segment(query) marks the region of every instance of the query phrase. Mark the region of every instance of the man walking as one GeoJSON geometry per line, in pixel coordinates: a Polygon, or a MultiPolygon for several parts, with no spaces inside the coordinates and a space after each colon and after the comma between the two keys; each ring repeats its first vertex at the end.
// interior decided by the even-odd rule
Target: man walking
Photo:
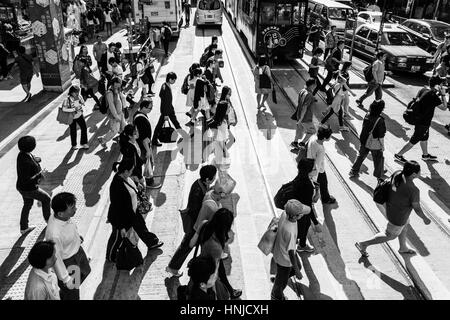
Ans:
{"type": "Polygon", "coordinates": [[[295,116],[297,123],[296,127],[296,131],[294,140],[291,144],[294,152],[298,152],[299,145],[305,146],[311,136],[316,132],[315,127],[313,121],[313,110],[314,98],[313,93],[316,87],[316,79],[308,79],[306,82],[306,87],[300,91],[298,98],[298,104],[295,116]],[[303,137],[303,140],[299,143],[297,141],[303,137]]]}
{"type": "Polygon", "coordinates": [[[382,84],[385,78],[385,63],[387,55],[386,52],[381,51],[376,54],[376,61],[372,65],[372,79],[368,83],[368,87],[366,91],[360,98],[356,100],[358,106],[362,107],[363,102],[366,98],[370,96],[375,92],[375,100],[382,100],[382,84]]]}
{"type": "Polygon", "coordinates": [[[186,22],[185,27],[189,27],[190,23],[190,17],[191,5],[189,1],[190,0],[185,0],[182,6],[183,6],[186,22]]]}
{"type": "Polygon", "coordinates": [[[322,31],[322,29],[320,25],[320,19],[316,19],[314,24],[311,27],[308,33],[309,35],[309,41],[311,42],[312,46],[312,53],[318,47],[319,47],[320,38],[322,31]]]}
{"type": "Polygon", "coordinates": [[[80,300],[80,295],[79,288],[82,283],[89,274],[91,270],[88,259],[81,245],[83,240],[79,233],[75,222],[70,219],[76,214],[76,197],[72,193],[62,192],[53,197],[51,204],[54,214],[50,217],[45,234],[45,240],[55,242],[56,256],[57,258],[55,266],[56,273],[58,277],[58,284],[60,288],[60,292],[61,300],[80,300]]]}
{"type": "Polygon", "coordinates": [[[445,88],[443,84],[444,79],[437,77],[431,77],[429,81],[429,87],[422,88],[417,95],[418,102],[417,100],[414,110],[416,121],[414,128],[414,132],[409,141],[398,153],[394,155],[395,160],[404,163],[407,161],[403,155],[419,142],[422,150],[422,160],[427,161],[436,161],[437,157],[428,153],[428,147],[429,131],[434,114],[435,108],[437,107],[442,110],[446,110],[448,106],[447,104],[445,88]]]}
{"type": "Polygon", "coordinates": [[[213,56],[208,59],[209,60],[213,61],[213,80],[212,84],[214,85],[216,82],[215,80],[218,78],[221,82],[223,85],[223,78],[221,74],[220,67],[221,69],[221,64],[223,64],[223,51],[220,49],[216,49],[213,56]]]}
{"type": "Polygon", "coordinates": [[[276,274],[271,294],[271,300],[287,300],[283,293],[290,277],[295,275],[298,280],[302,279],[300,261],[296,253],[296,245],[298,230],[296,221],[311,212],[311,208],[294,199],[292,199],[286,202],[285,209],[279,219],[277,232],[273,249],[273,258],[277,266],[276,274]]]}
{"type": "Polygon", "coordinates": [[[106,53],[108,49],[107,45],[103,42],[102,41],[102,37],[101,35],[97,35],[97,41],[94,45],[93,47],[93,51],[94,57],[97,62],[98,68],[99,66],[99,71],[101,71],[101,60],[103,55],[106,54],[106,53]]]}
{"type": "MultiPolygon", "coordinates": [[[[33,59],[30,55],[26,53],[25,47],[19,46],[17,55],[15,59],[15,63],[17,63],[19,68],[20,74],[20,81],[21,85],[27,96],[21,101],[25,102],[29,102],[32,96],[31,92],[31,83],[34,72],[34,66],[33,59]]],[[[36,76],[39,77],[39,73],[40,72],[36,71],[36,76]]]]}
{"type": "Polygon", "coordinates": [[[325,48],[324,57],[323,59],[325,60],[330,52],[336,47],[337,41],[338,39],[335,33],[336,27],[334,25],[330,27],[330,30],[325,37],[325,48]]]}
{"type": "Polygon", "coordinates": [[[369,246],[384,243],[398,238],[400,246],[399,253],[404,254],[415,254],[416,252],[408,247],[406,243],[407,231],[409,223],[409,218],[412,208],[427,226],[431,221],[424,213],[420,204],[420,191],[413,182],[414,179],[420,177],[420,165],[415,161],[407,161],[404,165],[403,170],[393,174],[392,186],[389,192],[386,204],[386,215],[388,223],[385,231],[377,234],[372,238],[368,240],[360,242],[356,242],[355,245],[363,257],[368,257],[369,255],[365,249],[369,246]]]}
{"type": "Polygon", "coordinates": [[[173,98],[171,86],[176,82],[177,76],[174,72],[169,72],[166,77],[166,81],[161,87],[159,95],[161,99],[161,105],[160,110],[161,114],[157,124],[155,130],[152,140],[152,144],[156,146],[163,146],[158,141],[159,134],[165,121],[168,121],[169,119],[177,130],[181,130],[181,127],[177,119],[174,108],[173,103],[173,98]]]}
{"type": "Polygon", "coordinates": [[[337,43],[337,47],[333,49],[333,50],[330,56],[325,61],[325,67],[327,71],[327,75],[324,80],[322,84],[321,91],[326,91],[326,87],[329,83],[333,77],[333,76],[339,69],[339,65],[344,63],[343,56],[343,51],[345,44],[344,40],[339,40],[337,43]]]}
{"type": "Polygon", "coordinates": [[[135,113],[134,118],[134,124],[137,128],[139,135],[137,142],[140,148],[141,152],[141,157],[144,162],[144,175],[146,182],[147,187],[153,189],[161,188],[161,184],[155,182],[153,175],[153,168],[154,162],[151,144],[151,138],[152,130],[150,122],[147,115],[150,113],[153,107],[153,102],[151,98],[147,98],[141,102],[139,106],[139,110],[135,113]]]}
{"type": "Polygon", "coordinates": [[[168,57],[169,53],[169,45],[172,35],[172,30],[167,22],[163,22],[163,26],[161,29],[161,38],[163,45],[165,53],[165,56],[168,57]]]}

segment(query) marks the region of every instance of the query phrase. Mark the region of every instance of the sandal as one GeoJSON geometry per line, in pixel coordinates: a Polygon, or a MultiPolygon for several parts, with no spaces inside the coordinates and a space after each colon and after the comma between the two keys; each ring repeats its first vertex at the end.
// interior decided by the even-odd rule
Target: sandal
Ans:
{"type": "Polygon", "coordinates": [[[369,257],[369,255],[365,249],[364,251],[361,247],[359,242],[357,242],[356,241],[355,246],[361,254],[363,258],[364,256],[365,258],[369,257]]]}
{"type": "Polygon", "coordinates": [[[413,255],[417,254],[415,250],[409,249],[406,251],[399,251],[401,250],[397,251],[401,254],[404,254],[413,255]]]}

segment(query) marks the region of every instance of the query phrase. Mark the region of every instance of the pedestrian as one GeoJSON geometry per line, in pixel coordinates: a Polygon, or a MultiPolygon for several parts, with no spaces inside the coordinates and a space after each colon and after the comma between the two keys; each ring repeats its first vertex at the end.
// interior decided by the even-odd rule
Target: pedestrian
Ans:
{"type": "MultiPolygon", "coordinates": [[[[222,256],[224,253],[225,244],[229,241],[229,234],[234,219],[233,214],[231,211],[225,208],[221,208],[214,213],[211,219],[203,224],[200,228],[200,234],[197,245],[200,245],[201,251],[200,256],[205,257],[212,257],[216,263],[218,274],[218,278],[227,290],[231,299],[238,299],[242,294],[242,290],[233,288],[229,282],[227,277],[222,256]]],[[[219,301],[223,299],[218,297],[219,301]]]]}
{"type": "Polygon", "coordinates": [[[181,127],[177,119],[174,108],[173,103],[173,98],[171,86],[176,82],[177,76],[174,72],[169,72],[166,77],[166,81],[161,87],[159,95],[161,99],[161,103],[160,110],[161,114],[157,124],[155,130],[152,140],[152,144],[156,146],[163,146],[158,141],[159,134],[165,121],[170,120],[176,129],[177,131],[181,131],[181,127]]]}
{"type": "Polygon", "coordinates": [[[87,128],[85,120],[83,114],[84,100],[81,96],[80,92],[80,88],[76,86],[71,86],[69,90],[68,97],[64,101],[62,107],[63,112],[73,113],[73,122],[69,125],[70,131],[72,150],[78,149],[77,144],[77,123],[80,128],[81,134],[81,139],[80,141],[81,149],[89,149],[87,134],[87,128]]]}
{"type": "Polygon", "coordinates": [[[95,30],[95,12],[93,9],[93,7],[90,7],[87,12],[87,16],[88,26],[87,25],[88,31],[88,36],[90,40],[94,38],[95,30]]]}
{"type": "Polygon", "coordinates": [[[367,11],[380,12],[381,12],[381,10],[379,6],[377,5],[375,0],[371,0],[367,6],[367,11]]]}
{"type": "Polygon", "coordinates": [[[202,70],[198,64],[194,64],[189,71],[188,82],[189,90],[186,97],[186,107],[191,109],[189,111],[191,120],[185,125],[190,126],[194,126],[198,112],[203,109],[204,102],[208,103],[204,88],[204,83],[205,81],[201,79],[202,74],[202,70]],[[199,85],[199,89],[196,89],[197,82],[199,85]],[[196,103],[194,106],[194,98],[196,98],[196,103]],[[196,69],[192,69],[193,66],[196,69]],[[198,107],[201,103],[200,108],[198,107]]]}
{"type": "Polygon", "coordinates": [[[93,46],[93,51],[94,57],[97,63],[100,72],[101,66],[101,61],[102,57],[108,50],[108,49],[107,45],[103,42],[102,41],[102,37],[101,35],[97,35],[97,41],[93,46]]]}
{"type": "Polygon", "coordinates": [[[295,136],[293,141],[290,145],[294,150],[294,152],[298,152],[299,146],[305,146],[311,137],[316,131],[313,121],[313,111],[314,100],[313,93],[316,87],[316,79],[307,79],[305,87],[300,92],[298,96],[298,103],[296,111],[293,116],[296,123],[296,129],[295,136]],[[302,140],[300,143],[298,142],[301,138],[302,140]]]}
{"type": "Polygon", "coordinates": [[[20,75],[20,82],[22,87],[26,94],[26,97],[21,101],[25,102],[29,102],[32,96],[31,91],[31,82],[34,72],[38,78],[39,77],[39,73],[36,68],[33,62],[33,58],[27,53],[25,47],[19,46],[17,51],[17,55],[14,63],[18,64],[20,75]]]}
{"type": "Polygon", "coordinates": [[[103,148],[106,148],[106,143],[110,141],[116,135],[124,129],[126,123],[123,111],[126,107],[126,100],[124,95],[121,90],[122,84],[122,80],[116,77],[111,80],[110,86],[105,95],[106,103],[107,101],[108,109],[107,113],[109,120],[109,129],[107,133],[103,136],[98,137],[99,142],[103,148]]]}
{"type": "MultiPolygon", "coordinates": [[[[218,48],[218,37],[216,36],[212,36],[211,40],[211,44],[206,47],[204,51],[205,52],[209,52],[212,47],[215,47],[214,50],[218,48]]],[[[212,54],[211,56],[213,56],[212,54]]],[[[213,52],[214,54],[214,51],[213,52]]]]}
{"type": "Polygon", "coordinates": [[[348,127],[344,125],[343,120],[344,108],[344,104],[345,96],[344,89],[350,92],[354,96],[356,96],[347,85],[345,78],[339,75],[337,81],[337,83],[333,86],[334,96],[332,104],[329,109],[328,113],[325,116],[321,121],[321,124],[325,124],[332,115],[336,113],[338,115],[339,127],[339,131],[349,131],[348,127]]]}
{"type": "Polygon", "coordinates": [[[320,195],[319,188],[319,184],[314,183],[312,179],[315,173],[314,168],[315,163],[314,159],[302,158],[298,163],[297,167],[298,173],[296,177],[293,181],[293,194],[295,194],[295,199],[312,209],[310,213],[297,220],[298,239],[299,241],[297,249],[298,252],[307,252],[309,253],[314,252],[314,248],[310,246],[306,243],[308,232],[312,222],[313,223],[315,232],[321,232],[321,227],[317,219],[313,204],[319,200],[320,195]]]}
{"type": "Polygon", "coordinates": [[[172,30],[167,22],[163,22],[163,26],[161,29],[161,38],[163,45],[165,53],[165,57],[168,57],[169,55],[169,44],[171,40],[172,34],[172,30]]]}
{"type": "Polygon", "coordinates": [[[205,196],[206,192],[210,190],[211,185],[216,178],[217,168],[212,165],[205,165],[200,170],[200,177],[191,186],[188,198],[187,206],[185,211],[192,223],[190,230],[187,230],[179,246],[172,257],[166,269],[167,272],[176,277],[182,276],[179,270],[188,256],[192,249],[189,245],[190,242],[195,233],[193,226],[193,224],[197,219],[200,211],[202,207],[202,203],[205,196]]]}
{"type": "Polygon", "coordinates": [[[266,57],[260,56],[258,62],[253,71],[254,78],[255,82],[255,92],[257,95],[257,109],[261,108],[265,110],[266,109],[265,104],[269,96],[272,92],[273,86],[273,81],[271,72],[270,68],[267,64],[266,57]]]}
{"type": "Polygon", "coordinates": [[[344,86],[342,90],[344,95],[343,100],[343,117],[346,118],[350,118],[349,111],[349,102],[350,102],[349,98],[349,94],[350,90],[346,89],[350,87],[349,80],[350,79],[349,70],[352,66],[352,62],[350,61],[345,61],[343,64],[339,73],[339,76],[343,77],[346,81],[346,83],[345,81],[346,86],[344,86]]]}
{"type": "MultiPolygon", "coordinates": [[[[199,77],[196,82],[194,90],[193,109],[193,113],[191,122],[186,125],[193,126],[197,116],[199,110],[203,115],[205,122],[210,119],[211,115],[211,107],[215,105],[215,97],[216,91],[209,81],[205,79],[199,77]]],[[[193,71],[197,74],[200,73],[197,71],[193,71]]]]}
{"type": "Polygon", "coordinates": [[[273,287],[271,293],[271,300],[287,300],[286,296],[283,293],[288,283],[289,278],[295,275],[298,280],[302,279],[301,268],[301,264],[296,253],[296,244],[298,232],[297,221],[305,215],[310,214],[311,208],[302,204],[297,200],[291,199],[286,202],[285,209],[279,219],[276,237],[273,249],[273,259],[276,264],[276,274],[273,287]]]}
{"type": "Polygon", "coordinates": [[[119,137],[119,141],[120,151],[123,158],[127,158],[132,159],[135,165],[132,173],[130,177],[138,188],[138,189],[142,189],[146,187],[145,181],[143,177],[143,166],[144,162],[141,156],[141,151],[137,141],[139,137],[139,133],[136,127],[131,124],[127,124],[124,128],[119,137]]]}
{"type": "Polygon", "coordinates": [[[273,42],[272,37],[268,37],[265,42],[265,52],[267,59],[269,68],[273,68],[273,60],[274,56],[273,55],[273,51],[274,47],[275,47],[273,42]]]}
{"type": "Polygon", "coordinates": [[[189,269],[188,274],[190,278],[189,284],[186,289],[186,292],[181,296],[180,292],[178,295],[178,300],[197,301],[217,300],[217,295],[213,288],[215,287],[217,279],[217,274],[216,263],[212,257],[196,257],[191,260],[188,267],[189,269]]]}
{"type": "Polygon", "coordinates": [[[185,27],[189,27],[190,23],[190,19],[191,5],[189,1],[190,0],[185,0],[182,6],[183,6],[186,22],[185,27]]]}
{"type": "Polygon", "coordinates": [[[104,11],[104,19],[106,28],[107,36],[111,36],[113,35],[112,28],[112,21],[111,14],[112,12],[110,8],[108,6],[104,11]]]}
{"type": "Polygon", "coordinates": [[[216,49],[214,52],[214,56],[209,58],[208,60],[212,60],[213,62],[213,82],[211,83],[215,84],[216,82],[217,77],[221,82],[223,85],[223,78],[220,70],[223,66],[223,51],[220,49],[216,49]]]}
{"type": "Polygon", "coordinates": [[[137,208],[137,188],[132,179],[130,178],[134,169],[134,161],[130,158],[123,158],[120,163],[116,162],[113,166],[113,171],[116,172],[110,186],[110,204],[108,212],[108,221],[112,227],[112,232],[107,244],[106,256],[106,260],[110,262],[116,262],[116,254],[123,238],[127,238],[135,245],[137,245],[136,235],[144,242],[149,250],[155,249],[161,247],[163,243],[158,237],[147,229],[144,218],[141,214],[136,212],[137,208]]]}
{"type": "Polygon", "coordinates": [[[82,58],[80,59],[81,67],[80,81],[81,91],[81,97],[86,101],[89,97],[93,98],[97,106],[94,110],[98,109],[100,105],[100,102],[95,93],[98,89],[98,82],[95,78],[91,70],[87,65],[88,63],[86,59],[82,58]]]}
{"type": "Polygon", "coordinates": [[[55,243],[51,241],[38,241],[32,247],[28,255],[28,261],[32,267],[27,280],[24,296],[24,300],[60,300],[59,290],[57,277],[55,273],[54,268],[57,259],[56,254],[55,243]]]}
{"type": "Polygon", "coordinates": [[[203,59],[205,64],[209,59],[215,55],[215,52],[218,48],[217,41],[215,41],[213,40],[211,44],[208,46],[206,48],[203,54],[201,59],[203,59]],[[203,57],[204,55],[204,59],[203,57]]]}
{"type": "Polygon", "coordinates": [[[325,45],[324,60],[327,58],[328,54],[329,53],[333,51],[333,50],[336,46],[338,38],[335,32],[336,31],[336,27],[337,26],[334,25],[330,26],[330,31],[326,34],[325,39],[325,45]]]}
{"type": "Polygon", "coordinates": [[[422,150],[422,160],[427,161],[436,161],[438,157],[429,154],[428,149],[429,132],[435,109],[437,107],[442,110],[446,110],[448,106],[445,94],[446,94],[445,89],[442,85],[444,79],[437,77],[431,77],[429,80],[429,87],[425,87],[420,90],[417,95],[417,105],[414,109],[416,120],[414,127],[414,132],[409,141],[399,152],[394,155],[395,160],[404,163],[407,161],[403,155],[419,142],[422,150]]]}
{"type": "Polygon", "coordinates": [[[85,252],[81,246],[83,239],[79,233],[76,224],[71,218],[76,214],[77,208],[76,204],[77,200],[74,194],[67,192],[62,192],[55,195],[50,203],[54,213],[49,219],[45,234],[45,240],[54,242],[55,246],[57,259],[55,265],[55,270],[58,277],[58,285],[60,289],[60,294],[61,300],[80,300],[80,291],[79,287],[84,281],[91,271],[88,259],[85,252]]]}
{"type": "MultiPolygon", "coordinates": [[[[214,163],[218,165],[227,165],[227,160],[228,162],[230,157],[228,151],[229,143],[231,143],[229,133],[229,124],[227,115],[229,104],[225,101],[220,101],[217,106],[216,111],[213,118],[208,121],[207,125],[208,129],[212,130],[212,143],[208,147],[213,148],[214,156],[214,163]]],[[[205,159],[208,159],[210,153],[210,149],[208,148],[205,151],[205,159]]]]}
{"type": "Polygon", "coordinates": [[[351,178],[355,177],[355,178],[359,177],[360,168],[370,151],[374,164],[374,169],[373,174],[380,182],[384,173],[384,158],[383,154],[384,148],[384,139],[386,132],[385,119],[381,116],[385,106],[385,101],[381,100],[379,101],[374,101],[370,106],[369,111],[366,115],[363,122],[361,133],[359,138],[360,142],[360,146],[358,156],[353,165],[349,174],[351,178]],[[369,137],[371,138],[369,142],[371,141],[375,142],[371,146],[366,144],[369,137]]]}
{"type": "Polygon", "coordinates": [[[17,177],[16,188],[22,196],[24,204],[21,212],[20,223],[20,231],[22,235],[33,230],[36,226],[29,226],[28,221],[29,213],[33,205],[34,199],[42,203],[42,211],[45,222],[47,222],[50,216],[50,203],[51,199],[48,193],[38,186],[45,178],[46,170],[43,170],[40,165],[41,158],[35,157],[32,153],[36,147],[36,139],[32,136],[24,136],[18,139],[18,145],[19,153],[17,157],[17,177]]]}
{"type": "Polygon", "coordinates": [[[366,91],[360,98],[356,100],[357,104],[361,107],[364,100],[375,92],[375,100],[381,100],[383,91],[382,90],[382,85],[384,81],[385,77],[385,63],[387,55],[385,51],[381,51],[376,54],[376,61],[372,63],[372,79],[368,83],[368,87],[366,91]]]}
{"type": "Polygon", "coordinates": [[[307,148],[307,158],[315,159],[315,175],[314,180],[319,183],[320,187],[320,192],[322,204],[332,204],[336,203],[336,199],[329,194],[328,187],[328,183],[327,176],[325,170],[325,150],[323,144],[331,139],[332,131],[328,126],[322,126],[318,128],[316,135],[311,137],[309,140],[307,148]]]}
{"type": "MultiPolygon", "coordinates": [[[[236,126],[237,122],[237,116],[231,100],[232,91],[230,87],[226,86],[224,86],[222,90],[221,95],[219,99],[220,102],[226,102],[228,106],[227,111],[227,119],[228,127],[230,130],[230,126],[236,126]]],[[[231,132],[229,129],[229,133],[231,136],[231,132]]]]}
{"type": "Polygon", "coordinates": [[[97,4],[97,6],[95,10],[95,17],[97,18],[98,24],[98,28],[97,32],[102,31],[104,31],[105,23],[105,17],[103,11],[103,10],[100,4],[97,4]]]}
{"type": "Polygon", "coordinates": [[[450,32],[449,32],[445,34],[445,38],[443,42],[440,43],[437,47],[433,57],[434,61],[434,67],[436,68],[440,62],[442,58],[443,55],[445,55],[447,50],[448,46],[450,46],[450,32]]]}
{"type": "Polygon", "coordinates": [[[320,37],[322,33],[322,28],[320,24],[320,20],[319,18],[315,20],[313,25],[310,28],[309,33],[308,31],[309,38],[309,42],[311,42],[312,46],[312,51],[313,53],[315,49],[319,47],[320,37]]]}
{"type": "Polygon", "coordinates": [[[386,211],[386,217],[388,221],[386,231],[378,233],[371,239],[355,243],[355,245],[363,257],[368,257],[369,255],[366,250],[368,246],[384,243],[398,238],[399,242],[399,253],[411,255],[417,253],[407,246],[406,240],[409,223],[409,219],[412,208],[427,226],[431,221],[424,213],[420,204],[420,192],[413,180],[420,177],[420,165],[415,161],[408,161],[404,163],[403,170],[396,171],[393,175],[392,185],[389,191],[385,207],[386,211]]]}
{"type": "Polygon", "coordinates": [[[100,73],[108,79],[110,78],[109,74],[106,72],[108,71],[112,72],[112,65],[109,64],[109,60],[112,58],[115,58],[116,45],[114,42],[110,42],[108,46],[108,50],[101,56],[100,66],[99,64],[100,73]]]}
{"type": "Polygon", "coordinates": [[[80,48],[79,53],[75,58],[74,60],[78,60],[82,58],[86,60],[87,64],[85,65],[89,68],[91,68],[92,64],[92,60],[89,54],[88,49],[86,45],[82,45],[80,48]]]}
{"type": "Polygon", "coordinates": [[[308,72],[311,78],[315,80],[316,84],[315,88],[312,93],[314,97],[318,91],[321,87],[322,85],[320,81],[318,76],[319,70],[319,59],[320,57],[323,53],[323,49],[319,47],[314,50],[310,65],[309,66],[309,70],[308,72]]]}
{"type": "Polygon", "coordinates": [[[325,61],[325,69],[327,70],[327,74],[322,84],[321,91],[327,92],[326,91],[326,87],[330,82],[339,69],[339,65],[344,63],[343,56],[343,51],[345,44],[346,43],[342,40],[338,40],[336,48],[334,48],[330,55],[325,61]]]}
{"type": "Polygon", "coordinates": [[[10,69],[7,62],[8,58],[9,54],[10,56],[10,51],[2,44],[4,43],[0,43],[0,69],[1,67],[0,81],[14,78],[10,75],[8,75],[10,70],[10,69]]]}
{"type": "Polygon", "coordinates": [[[111,71],[107,71],[111,79],[114,78],[118,78],[121,80],[123,80],[123,70],[121,66],[119,65],[118,61],[115,57],[111,57],[108,61],[109,65],[111,65],[111,71]]]}
{"type": "Polygon", "coordinates": [[[137,129],[139,134],[137,141],[138,145],[140,149],[141,158],[144,166],[144,172],[143,172],[146,184],[147,187],[151,189],[157,189],[161,187],[161,184],[155,182],[153,174],[154,162],[152,144],[151,146],[152,129],[151,124],[148,118],[148,114],[152,111],[153,107],[153,102],[151,98],[147,98],[141,102],[139,106],[139,110],[134,114],[133,122],[137,129]]]}

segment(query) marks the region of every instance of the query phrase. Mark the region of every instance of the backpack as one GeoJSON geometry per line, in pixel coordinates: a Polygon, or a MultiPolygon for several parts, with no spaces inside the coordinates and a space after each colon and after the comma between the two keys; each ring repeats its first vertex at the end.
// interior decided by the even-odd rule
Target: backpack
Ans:
{"type": "Polygon", "coordinates": [[[417,121],[420,116],[418,112],[418,108],[420,105],[420,101],[423,96],[430,91],[428,90],[424,90],[424,92],[419,96],[421,97],[414,97],[408,104],[406,109],[403,114],[403,119],[404,117],[405,122],[411,125],[415,125],[417,121]]]}
{"type": "Polygon", "coordinates": [[[182,94],[187,95],[189,90],[189,75],[190,77],[189,73],[184,79],[181,89],[182,94]]]}
{"type": "Polygon", "coordinates": [[[284,207],[288,200],[292,199],[295,197],[294,192],[294,186],[293,184],[294,180],[291,181],[285,184],[283,184],[274,197],[274,203],[276,207],[280,209],[284,209],[284,207]]]}
{"type": "Polygon", "coordinates": [[[108,103],[106,97],[106,92],[105,94],[101,96],[100,101],[99,110],[102,114],[106,114],[108,110],[108,103]]]}
{"type": "Polygon", "coordinates": [[[391,176],[391,177],[379,182],[374,190],[373,195],[373,199],[376,203],[381,204],[383,204],[387,202],[389,198],[389,192],[392,187],[392,183],[394,175],[391,176]]]}
{"type": "Polygon", "coordinates": [[[206,62],[208,61],[209,57],[208,51],[204,52],[206,53],[203,53],[201,57],[199,62],[201,67],[206,67],[206,62]]]}
{"type": "Polygon", "coordinates": [[[364,77],[367,82],[369,82],[373,80],[374,79],[373,77],[372,68],[372,64],[371,64],[367,66],[363,69],[363,71],[364,77]]]}

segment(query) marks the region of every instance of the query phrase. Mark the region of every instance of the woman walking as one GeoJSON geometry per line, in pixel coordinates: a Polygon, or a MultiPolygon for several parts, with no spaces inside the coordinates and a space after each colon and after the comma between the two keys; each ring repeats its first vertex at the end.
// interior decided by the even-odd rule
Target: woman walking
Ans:
{"type": "MultiPolygon", "coordinates": [[[[225,164],[225,160],[229,158],[229,153],[227,149],[227,143],[229,139],[229,125],[227,117],[228,107],[228,103],[225,101],[220,101],[217,106],[216,112],[214,116],[208,123],[208,128],[212,130],[212,137],[213,141],[211,145],[214,149],[214,160],[216,164],[225,164]]],[[[207,152],[204,158],[207,159],[209,154],[209,148],[204,149],[207,152]]]]}
{"type": "Polygon", "coordinates": [[[188,265],[189,270],[188,273],[190,280],[188,286],[181,286],[178,288],[186,288],[185,292],[181,293],[178,289],[178,300],[197,300],[202,301],[213,300],[217,300],[217,295],[213,288],[215,287],[217,279],[216,261],[211,257],[196,257],[191,260],[188,265]]]}
{"type": "Polygon", "coordinates": [[[112,31],[112,21],[111,14],[112,12],[110,8],[108,7],[107,7],[104,12],[104,19],[106,28],[107,36],[112,36],[113,32],[112,31]]]}
{"type": "MultiPolygon", "coordinates": [[[[92,60],[89,54],[88,49],[86,45],[82,45],[80,48],[79,53],[75,58],[74,60],[80,59],[83,58],[87,61],[86,66],[90,69],[92,65],[92,60]]],[[[89,71],[92,72],[92,70],[89,71]]]]}
{"type": "Polygon", "coordinates": [[[143,176],[143,169],[144,162],[141,157],[141,151],[139,146],[136,140],[140,137],[137,128],[133,125],[129,124],[125,126],[125,127],[119,138],[120,151],[124,158],[129,158],[134,160],[135,166],[131,175],[131,179],[138,185],[142,188],[146,187],[145,186],[145,180],[143,176]]]}
{"type": "Polygon", "coordinates": [[[350,117],[349,112],[349,92],[346,88],[350,86],[349,81],[350,76],[349,75],[349,70],[353,63],[349,61],[345,61],[342,66],[339,74],[346,80],[346,84],[347,86],[342,88],[343,94],[344,92],[343,103],[343,116],[344,118],[348,118],[350,117]]]}
{"type": "Polygon", "coordinates": [[[88,61],[84,57],[79,60],[81,63],[81,73],[80,77],[81,95],[85,101],[89,98],[93,98],[96,103],[98,107],[100,106],[100,102],[95,93],[98,89],[98,81],[93,75],[91,70],[88,66],[88,61]]]}
{"type": "Polygon", "coordinates": [[[273,82],[270,68],[267,64],[266,57],[260,57],[258,63],[253,72],[254,77],[255,81],[255,92],[257,95],[257,101],[258,109],[262,108],[266,109],[265,105],[264,105],[268,98],[270,93],[272,92],[272,84],[273,82]],[[262,96],[262,101],[261,99],[262,96]]]}
{"type": "Polygon", "coordinates": [[[186,107],[190,108],[189,112],[191,119],[186,125],[189,126],[194,126],[197,115],[199,111],[199,99],[201,99],[200,94],[203,98],[204,94],[204,90],[199,90],[197,91],[196,86],[198,82],[200,87],[204,87],[203,83],[204,81],[200,78],[202,74],[201,68],[196,63],[189,69],[189,76],[188,80],[189,90],[187,94],[186,101],[186,107]],[[197,100],[195,105],[194,101],[195,97],[197,100]]]}
{"type": "Polygon", "coordinates": [[[73,122],[69,126],[70,130],[71,142],[73,150],[77,149],[77,123],[80,128],[81,132],[81,138],[80,143],[82,149],[89,149],[87,134],[87,128],[85,120],[83,114],[84,101],[80,94],[80,90],[78,86],[73,86],[69,89],[68,98],[63,102],[62,109],[65,112],[73,113],[73,122]]]}
{"type": "Polygon", "coordinates": [[[384,159],[383,155],[384,147],[384,137],[386,133],[386,127],[384,119],[381,115],[385,107],[385,103],[383,100],[377,101],[375,100],[370,106],[370,108],[364,119],[362,129],[360,136],[360,147],[358,156],[353,165],[349,174],[351,178],[355,178],[359,177],[359,171],[362,164],[370,151],[374,162],[374,170],[373,175],[379,180],[381,180],[384,173],[384,159]]]}

